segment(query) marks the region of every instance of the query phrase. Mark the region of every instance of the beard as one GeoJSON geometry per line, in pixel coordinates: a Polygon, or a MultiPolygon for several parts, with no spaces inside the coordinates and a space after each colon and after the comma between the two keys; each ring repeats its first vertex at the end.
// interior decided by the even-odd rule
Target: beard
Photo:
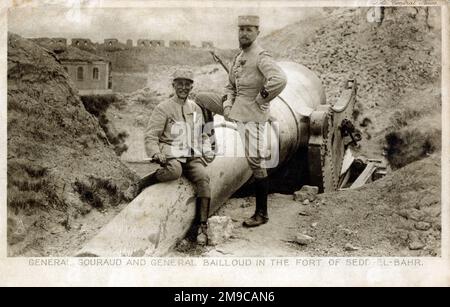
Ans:
{"type": "Polygon", "coordinates": [[[240,43],[240,48],[242,49],[246,49],[252,45],[252,43],[246,43],[248,42],[244,43],[240,43]]]}
{"type": "Polygon", "coordinates": [[[251,46],[253,42],[248,40],[243,41],[239,40],[239,45],[241,49],[245,49],[251,46]]]}

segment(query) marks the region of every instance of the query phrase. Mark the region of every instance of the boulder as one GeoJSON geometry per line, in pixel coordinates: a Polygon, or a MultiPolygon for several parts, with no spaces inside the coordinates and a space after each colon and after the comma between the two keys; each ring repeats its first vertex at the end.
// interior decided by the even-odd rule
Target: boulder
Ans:
{"type": "Polygon", "coordinates": [[[303,234],[297,234],[294,240],[294,242],[299,244],[302,245],[307,245],[311,243],[314,239],[310,236],[303,234]]]}
{"type": "Polygon", "coordinates": [[[207,231],[208,241],[208,245],[217,245],[222,243],[226,241],[231,237],[233,230],[233,223],[231,218],[227,216],[213,216],[208,219],[208,227],[207,231]]]}
{"type": "Polygon", "coordinates": [[[304,185],[300,190],[295,192],[294,195],[294,200],[303,203],[306,201],[304,200],[308,200],[308,203],[313,201],[315,200],[318,193],[318,187],[314,186],[312,186],[304,185]]]}

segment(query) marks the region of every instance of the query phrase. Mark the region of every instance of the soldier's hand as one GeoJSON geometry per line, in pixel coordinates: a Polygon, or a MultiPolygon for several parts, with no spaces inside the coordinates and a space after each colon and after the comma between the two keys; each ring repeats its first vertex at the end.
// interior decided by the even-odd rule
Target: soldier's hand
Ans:
{"type": "Polygon", "coordinates": [[[209,163],[213,162],[214,158],[215,158],[215,154],[214,151],[210,150],[209,150],[205,152],[204,151],[203,156],[207,163],[209,163]]]}
{"type": "Polygon", "coordinates": [[[261,103],[257,103],[258,107],[263,111],[265,112],[266,111],[270,108],[270,103],[268,102],[262,102],[264,103],[259,104],[261,103]]]}
{"type": "Polygon", "coordinates": [[[166,158],[165,154],[161,153],[158,153],[154,155],[153,158],[154,161],[161,165],[166,165],[167,161],[167,156],[166,158]]]}
{"type": "Polygon", "coordinates": [[[223,115],[225,120],[228,121],[233,121],[229,118],[230,110],[231,112],[231,107],[225,107],[224,110],[223,115]]]}

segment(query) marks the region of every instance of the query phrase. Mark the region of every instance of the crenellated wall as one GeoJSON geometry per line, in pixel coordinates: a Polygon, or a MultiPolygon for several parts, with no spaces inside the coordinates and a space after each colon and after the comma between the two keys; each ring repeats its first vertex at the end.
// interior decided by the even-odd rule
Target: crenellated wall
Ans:
{"type": "Polygon", "coordinates": [[[214,45],[212,41],[202,41],[202,48],[214,48],[214,45]]]}
{"type": "Polygon", "coordinates": [[[95,46],[90,39],[84,38],[73,38],[71,41],[71,46],[76,47],[83,50],[95,50],[95,46]]]}
{"type": "Polygon", "coordinates": [[[178,48],[187,48],[191,47],[190,42],[189,40],[171,40],[173,41],[169,41],[169,47],[178,48]]]}
{"type": "MultiPolygon", "coordinates": [[[[70,45],[83,50],[92,51],[99,50],[113,51],[138,48],[138,49],[145,48],[156,48],[160,47],[179,48],[197,48],[188,40],[173,40],[169,41],[167,46],[165,40],[138,39],[135,46],[132,39],[127,39],[125,44],[121,42],[116,38],[110,38],[106,39],[101,43],[94,43],[88,38],[72,38],[70,45]]],[[[68,45],[68,38],[56,37],[54,38],[33,38],[33,40],[45,40],[52,44],[63,47],[68,45]]],[[[211,41],[203,41],[201,44],[202,48],[214,48],[214,43],[211,41]]]]}

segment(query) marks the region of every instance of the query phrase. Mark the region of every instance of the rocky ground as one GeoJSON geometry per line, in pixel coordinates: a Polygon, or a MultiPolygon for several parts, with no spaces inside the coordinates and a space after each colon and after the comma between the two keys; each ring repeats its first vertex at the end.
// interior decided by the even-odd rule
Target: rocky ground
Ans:
{"type": "Polygon", "coordinates": [[[355,124],[364,133],[360,153],[367,155],[382,155],[385,146],[387,150],[393,145],[385,138],[390,132],[396,133],[401,142],[408,143],[416,142],[419,148],[404,161],[394,161],[396,167],[405,165],[411,161],[425,156],[427,150],[421,150],[420,146],[427,147],[428,139],[437,151],[440,147],[439,139],[440,127],[437,132],[435,123],[440,126],[439,119],[441,107],[440,88],[441,56],[439,8],[391,7],[384,10],[384,21],[380,24],[367,22],[365,9],[357,8],[336,8],[322,18],[318,26],[317,19],[302,21],[263,38],[262,42],[273,54],[281,59],[291,60],[303,64],[318,74],[326,89],[327,101],[332,104],[337,100],[344,83],[348,78],[355,78],[358,84],[357,105],[355,112],[355,124]],[[283,48],[276,48],[280,37],[290,37],[290,40],[283,42],[283,48]],[[305,26],[307,33],[306,38],[301,31],[305,26]],[[413,123],[421,119],[420,126],[413,123]]]}
{"type": "MultiPolygon", "coordinates": [[[[420,8],[386,9],[385,19],[381,25],[367,23],[364,10],[339,8],[326,13],[324,19],[308,23],[307,29],[302,20],[262,39],[262,43],[279,59],[296,61],[314,70],[324,82],[329,103],[335,102],[344,80],[353,75],[359,81],[358,104],[354,119],[364,138],[357,153],[373,158],[386,157],[393,171],[383,179],[356,190],[322,194],[306,205],[293,199],[293,195],[273,194],[269,197],[270,223],[255,229],[245,229],[241,226],[243,219],[251,215],[254,207],[254,197],[232,198],[215,214],[231,217],[234,225],[230,240],[213,247],[200,248],[183,240],[170,255],[182,256],[440,256],[441,223],[440,180],[441,117],[440,60],[440,30],[432,20],[433,14],[420,8]]],[[[155,105],[171,96],[170,75],[179,66],[190,66],[196,77],[194,93],[200,90],[221,91],[226,81],[226,73],[203,54],[200,61],[190,63],[179,54],[172,54],[175,65],[152,58],[153,62],[140,55],[136,64],[119,53],[113,58],[121,67],[122,92],[106,112],[107,119],[120,131],[125,131],[129,135],[125,141],[129,149],[118,159],[95,118],[89,115],[73,92],[65,74],[51,54],[15,36],[9,36],[8,54],[8,253],[12,256],[54,256],[71,255],[78,249],[125,206],[121,193],[137,175],[141,176],[154,169],[156,165],[137,163],[144,158],[143,130],[155,105]],[[143,85],[143,68],[148,68],[147,83],[136,90],[135,79],[143,85]]]]}
{"type": "Polygon", "coordinates": [[[350,191],[319,194],[316,199],[310,202],[295,201],[293,195],[273,194],[269,196],[269,209],[270,219],[268,223],[257,228],[249,229],[242,227],[243,220],[253,214],[255,198],[232,198],[216,214],[231,217],[234,225],[230,239],[215,246],[200,248],[186,241],[181,242],[171,256],[191,255],[220,257],[277,256],[325,257],[348,256],[440,256],[441,224],[440,179],[440,155],[433,155],[427,158],[413,163],[369,185],[350,191]]]}

